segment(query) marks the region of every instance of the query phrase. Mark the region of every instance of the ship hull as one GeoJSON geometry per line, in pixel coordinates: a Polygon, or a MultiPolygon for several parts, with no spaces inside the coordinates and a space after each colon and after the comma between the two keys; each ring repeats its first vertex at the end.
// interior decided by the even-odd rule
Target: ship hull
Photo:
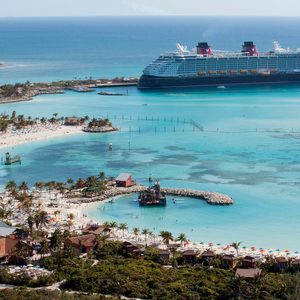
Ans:
{"type": "Polygon", "coordinates": [[[154,76],[142,75],[139,80],[138,87],[140,89],[154,89],[182,87],[202,87],[227,85],[254,85],[269,84],[292,83],[300,83],[300,72],[298,73],[280,73],[264,75],[263,74],[247,75],[214,76],[206,77],[158,77],[154,76]]]}

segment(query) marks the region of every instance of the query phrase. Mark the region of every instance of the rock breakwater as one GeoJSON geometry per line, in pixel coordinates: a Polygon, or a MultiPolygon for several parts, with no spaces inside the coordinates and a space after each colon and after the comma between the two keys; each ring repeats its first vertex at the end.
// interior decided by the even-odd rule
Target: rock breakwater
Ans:
{"type": "MultiPolygon", "coordinates": [[[[223,194],[215,192],[188,189],[170,188],[162,188],[162,191],[166,193],[166,195],[185,197],[195,198],[203,200],[212,205],[230,205],[235,204],[233,200],[230,196],[223,194]]],[[[82,198],[76,199],[83,203],[86,203],[106,200],[110,198],[122,195],[141,192],[147,189],[147,187],[140,185],[136,185],[127,188],[121,187],[113,187],[108,189],[101,195],[89,198],[82,198]]]]}

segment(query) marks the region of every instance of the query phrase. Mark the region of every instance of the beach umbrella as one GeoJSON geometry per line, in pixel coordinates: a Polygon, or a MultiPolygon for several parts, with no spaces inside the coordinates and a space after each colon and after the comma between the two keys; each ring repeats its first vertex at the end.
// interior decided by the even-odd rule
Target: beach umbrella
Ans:
{"type": "Polygon", "coordinates": [[[246,249],[248,247],[244,246],[243,245],[242,249],[246,249]]]}
{"type": "Polygon", "coordinates": [[[259,248],[259,250],[263,250],[263,248],[259,248]]]}
{"type": "Polygon", "coordinates": [[[281,252],[281,250],[280,249],[276,249],[276,252],[281,252]]]}
{"type": "Polygon", "coordinates": [[[298,254],[300,253],[297,251],[293,253],[298,254]]]}
{"type": "Polygon", "coordinates": [[[288,250],[283,251],[287,253],[291,251],[288,250]]]}

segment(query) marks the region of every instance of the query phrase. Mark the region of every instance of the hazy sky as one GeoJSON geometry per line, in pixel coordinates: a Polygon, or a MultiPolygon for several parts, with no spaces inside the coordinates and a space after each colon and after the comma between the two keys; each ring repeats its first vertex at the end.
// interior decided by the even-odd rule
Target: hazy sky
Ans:
{"type": "Polygon", "coordinates": [[[0,17],[40,16],[91,16],[114,15],[122,16],[127,15],[230,15],[263,16],[300,16],[300,0],[199,0],[0,0],[0,17]]]}

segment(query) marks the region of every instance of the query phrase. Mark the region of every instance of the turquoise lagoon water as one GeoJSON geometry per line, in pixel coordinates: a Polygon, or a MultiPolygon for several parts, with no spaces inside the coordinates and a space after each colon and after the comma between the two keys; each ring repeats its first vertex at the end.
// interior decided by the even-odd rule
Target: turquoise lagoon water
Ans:
{"type": "MultiPolygon", "coordinates": [[[[36,142],[29,145],[20,145],[10,150],[23,156],[23,166],[0,167],[0,184],[4,185],[10,178],[19,181],[25,180],[31,183],[40,180],[65,180],[69,177],[76,178],[97,174],[101,170],[113,176],[121,172],[131,172],[137,181],[146,183],[150,174],[160,179],[162,186],[204,189],[227,193],[235,199],[234,206],[224,207],[210,206],[203,201],[192,199],[184,199],[176,204],[169,202],[167,208],[140,208],[135,201],[136,195],[122,197],[113,204],[95,205],[87,209],[88,216],[98,221],[113,220],[120,222],[127,222],[130,227],[148,228],[157,232],[164,229],[170,230],[175,234],[186,232],[189,238],[199,241],[229,243],[235,240],[242,240],[247,246],[278,247],[300,249],[299,192],[300,175],[299,140],[300,87],[295,85],[276,87],[255,87],[239,88],[168,91],[148,93],[139,92],[135,87],[128,90],[130,96],[98,96],[96,92],[85,94],[68,92],[64,95],[48,95],[40,96],[29,102],[2,105],[1,110],[9,113],[13,110],[34,116],[49,116],[57,111],[62,115],[75,115],[108,116],[122,131],[105,134],[81,134],[36,142]],[[203,133],[189,123],[191,119],[204,128],[203,133]],[[113,151],[108,151],[108,143],[113,143],[113,151]]],[[[124,89],[108,89],[112,91],[124,91],[124,89]]]]}

